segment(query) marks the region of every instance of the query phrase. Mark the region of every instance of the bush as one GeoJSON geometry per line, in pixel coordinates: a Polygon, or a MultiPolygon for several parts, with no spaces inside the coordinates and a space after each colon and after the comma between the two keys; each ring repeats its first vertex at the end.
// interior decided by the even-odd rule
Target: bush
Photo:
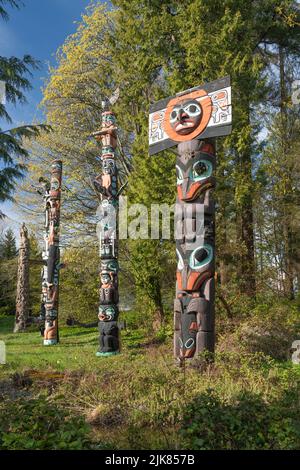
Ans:
{"type": "Polygon", "coordinates": [[[290,358],[290,349],[294,340],[299,339],[300,335],[299,310],[296,304],[291,302],[287,303],[283,302],[279,303],[278,301],[270,304],[266,303],[259,303],[251,312],[251,316],[238,322],[230,327],[233,331],[223,331],[219,334],[218,349],[220,351],[232,350],[247,353],[253,353],[260,352],[273,358],[279,360],[286,360],[290,358]]]}
{"type": "Polygon", "coordinates": [[[219,396],[216,391],[208,390],[199,395],[187,408],[183,425],[180,433],[184,441],[184,448],[196,450],[218,450],[222,449],[231,450],[282,449],[298,449],[300,444],[300,416],[297,407],[297,391],[285,393],[280,399],[267,403],[260,394],[255,394],[245,391],[230,399],[219,396]]]}
{"type": "Polygon", "coordinates": [[[54,450],[58,449],[69,450],[89,449],[90,445],[88,437],[89,429],[83,418],[76,416],[72,416],[60,407],[47,401],[46,397],[40,397],[35,399],[23,400],[19,399],[12,402],[4,401],[0,407],[1,418],[0,427],[0,449],[5,450],[54,450]]]}
{"type": "Polygon", "coordinates": [[[9,306],[1,306],[0,309],[0,318],[3,317],[5,317],[10,315],[14,315],[15,313],[13,309],[9,306]]]}

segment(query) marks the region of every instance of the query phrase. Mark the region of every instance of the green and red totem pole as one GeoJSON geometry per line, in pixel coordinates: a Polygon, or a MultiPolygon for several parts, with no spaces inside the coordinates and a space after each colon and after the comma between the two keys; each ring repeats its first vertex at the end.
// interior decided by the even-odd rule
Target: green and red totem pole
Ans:
{"type": "Polygon", "coordinates": [[[215,287],[215,210],[212,191],[215,186],[216,151],[214,138],[230,134],[232,118],[230,77],[225,78],[179,93],[175,96],[164,99],[151,106],[149,120],[149,154],[153,155],[165,149],[177,145],[177,159],[176,163],[177,181],[177,197],[175,211],[175,231],[177,260],[176,285],[176,297],[174,303],[174,356],[182,363],[205,350],[214,352],[215,338],[214,313],[215,287]]]}
{"type": "Polygon", "coordinates": [[[44,192],[45,210],[45,218],[44,247],[42,254],[43,261],[42,276],[41,319],[45,322],[44,337],[44,345],[53,345],[57,344],[59,340],[58,329],[58,312],[59,290],[59,271],[61,266],[60,261],[60,249],[59,245],[60,225],[61,192],[62,172],[62,162],[59,160],[54,160],[51,165],[51,175],[50,182],[40,177],[40,184],[43,188],[44,192]]]}
{"type": "Polygon", "coordinates": [[[100,245],[100,268],[99,311],[98,315],[99,323],[99,349],[96,355],[101,357],[114,355],[120,353],[120,345],[118,321],[119,312],[118,273],[118,225],[117,221],[118,209],[118,180],[116,160],[117,134],[116,119],[114,113],[108,109],[109,100],[103,102],[102,122],[101,129],[92,134],[102,146],[102,150],[100,159],[102,168],[101,174],[96,177],[94,181],[94,185],[95,189],[100,196],[100,204],[97,213],[100,220],[97,227],[98,234],[100,245]]]}

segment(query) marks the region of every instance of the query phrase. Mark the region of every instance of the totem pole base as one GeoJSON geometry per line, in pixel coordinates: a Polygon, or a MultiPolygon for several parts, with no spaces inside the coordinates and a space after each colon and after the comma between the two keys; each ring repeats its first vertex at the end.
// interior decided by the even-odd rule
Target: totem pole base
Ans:
{"type": "Polygon", "coordinates": [[[120,354],[120,351],[115,351],[111,352],[97,352],[96,355],[98,357],[107,357],[116,355],[120,354]]]}
{"type": "Polygon", "coordinates": [[[57,343],[59,342],[55,339],[47,339],[49,340],[44,340],[43,344],[45,345],[43,346],[51,346],[59,344],[57,343]]]}

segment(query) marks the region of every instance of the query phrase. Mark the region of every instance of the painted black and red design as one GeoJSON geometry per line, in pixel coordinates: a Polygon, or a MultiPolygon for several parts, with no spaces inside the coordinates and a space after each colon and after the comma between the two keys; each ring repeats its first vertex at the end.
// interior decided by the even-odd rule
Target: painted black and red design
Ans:
{"type": "Polygon", "coordinates": [[[177,196],[175,213],[177,265],[176,297],[174,303],[174,354],[181,364],[204,350],[214,352],[215,336],[215,211],[212,193],[215,186],[215,171],[216,165],[215,142],[216,137],[230,134],[232,119],[230,77],[226,77],[210,83],[187,90],[153,104],[150,108],[149,125],[149,154],[153,155],[177,144],[176,172],[177,176],[177,196]]]}
{"type": "Polygon", "coordinates": [[[50,182],[40,177],[40,183],[44,190],[45,212],[45,220],[44,249],[42,255],[43,260],[42,277],[41,318],[45,321],[44,338],[44,345],[53,345],[57,344],[59,340],[58,329],[58,312],[59,290],[59,271],[61,267],[59,242],[60,228],[61,187],[62,177],[62,161],[56,160],[51,163],[51,177],[50,182]]]}
{"type": "Polygon", "coordinates": [[[103,102],[104,110],[102,114],[102,125],[100,130],[95,132],[93,135],[102,146],[101,160],[102,170],[100,174],[94,179],[94,187],[100,197],[100,206],[98,212],[100,219],[99,235],[100,245],[100,274],[99,307],[98,317],[99,321],[99,348],[96,354],[98,356],[108,356],[120,353],[120,345],[118,321],[119,310],[118,305],[119,298],[118,291],[118,233],[117,220],[118,198],[118,180],[116,160],[115,154],[117,145],[117,134],[116,119],[114,113],[106,109],[108,102],[103,102]],[[109,214],[113,213],[114,217],[110,219],[109,214]]]}
{"type": "Polygon", "coordinates": [[[176,239],[177,269],[176,298],[174,304],[174,325],[175,329],[174,342],[174,348],[175,356],[180,360],[192,358],[195,354],[205,350],[214,351],[214,306],[215,238],[214,202],[211,195],[216,181],[213,174],[215,167],[215,149],[213,141],[202,141],[195,139],[178,145],[178,155],[176,164],[177,174],[177,196],[175,217],[176,223],[183,227],[182,235],[176,239]],[[200,209],[203,222],[197,229],[198,219],[200,209]]]}

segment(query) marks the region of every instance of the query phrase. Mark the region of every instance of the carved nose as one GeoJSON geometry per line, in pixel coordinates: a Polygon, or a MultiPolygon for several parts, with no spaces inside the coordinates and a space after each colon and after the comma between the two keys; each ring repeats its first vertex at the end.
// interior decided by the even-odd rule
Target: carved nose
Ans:
{"type": "Polygon", "coordinates": [[[182,109],[180,109],[177,117],[178,120],[181,121],[189,117],[186,112],[182,109]]]}
{"type": "Polygon", "coordinates": [[[188,178],[185,178],[182,183],[182,187],[183,199],[186,195],[188,190],[189,180],[188,178]]]}

